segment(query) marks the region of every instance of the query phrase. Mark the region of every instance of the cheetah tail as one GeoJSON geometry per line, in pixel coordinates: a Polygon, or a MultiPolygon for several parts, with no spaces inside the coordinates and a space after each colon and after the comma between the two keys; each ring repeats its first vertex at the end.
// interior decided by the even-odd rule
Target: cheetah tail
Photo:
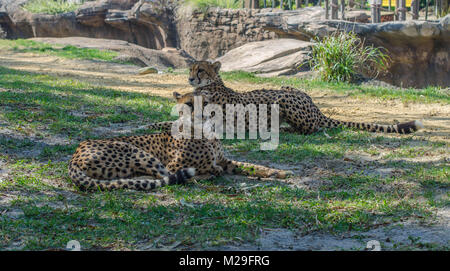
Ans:
{"type": "Polygon", "coordinates": [[[400,134],[409,134],[424,128],[422,122],[418,120],[391,125],[385,125],[364,123],[360,123],[341,121],[327,118],[322,121],[321,126],[328,128],[333,128],[341,126],[349,127],[350,128],[354,128],[371,132],[397,133],[400,134]]]}
{"type": "Polygon", "coordinates": [[[100,180],[89,177],[80,169],[78,167],[69,165],[69,177],[73,180],[74,184],[82,190],[96,190],[98,187],[100,190],[129,189],[145,191],[153,190],[153,189],[167,185],[182,184],[186,183],[191,178],[195,175],[195,169],[193,168],[180,169],[175,173],[161,179],[152,179],[152,177],[148,176],[124,179],[106,180],[100,180]]]}
{"type": "Polygon", "coordinates": [[[249,176],[254,176],[263,178],[274,177],[283,179],[293,174],[293,172],[284,170],[270,168],[263,166],[255,164],[245,162],[241,162],[232,160],[228,160],[228,164],[226,169],[229,173],[229,168],[233,169],[230,173],[239,174],[249,176]]]}

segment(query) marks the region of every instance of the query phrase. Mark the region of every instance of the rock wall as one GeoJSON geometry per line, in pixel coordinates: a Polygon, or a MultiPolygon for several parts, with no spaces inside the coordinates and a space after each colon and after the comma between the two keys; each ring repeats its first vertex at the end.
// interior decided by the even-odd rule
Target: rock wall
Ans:
{"type": "Polygon", "coordinates": [[[241,9],[237,10],[229,9],[210,9],[205,12],[182,9],[177,10],[177,19],[176,23],[179,35],[179,46],[196,59],[200,60],[213,59],[223,55],[230,50],[250,42],[277,38],[279,36],[271,31],[264,29],[265,21],[260,17],[256,16],[257,14],[271,11],[271,9],[241,9]]]}
{"type": "Polygon", "coordinates": [[[33,14],[22,9],[19,4],[24,4],[24,0],[17,2],[8,2],[8,0],[0,0],[0,21],[0,25],[6,32],[8,38],[55,37],[68,37],[73,36],[123,40],[153,49],[158,49],[177,46],[177,34],[173,16],[174,4],[165,0],[146,1],[140,0],[104,0],[92,2],[87,2],[74,12],[53,15],[43,14],[33,14]]]}

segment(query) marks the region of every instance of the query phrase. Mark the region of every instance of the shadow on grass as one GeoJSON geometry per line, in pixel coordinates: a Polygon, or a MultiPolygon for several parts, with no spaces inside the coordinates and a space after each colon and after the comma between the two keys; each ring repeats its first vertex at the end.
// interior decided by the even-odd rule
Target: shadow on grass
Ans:
{"type": "MultiPolygon", "coordinates": [[[[26,245],[25,249],[47,249],[64,247],[69,240],[78,240],[85,249],[105,248],[115,245],[133,246],[144,243],[150,244],[159,239],[160,245],[170,245],[178,240],[184,248],[193,245],[208,245],[233,241],[253,241],[258,235],[258,230],[262,228],[285,228],[307,232],[319,230],[338,232],[350,229],[360,230],[370,226],[376,216],[369,211],[359,208],[347,214],[330,213],[328,203],[313,198],[305,199],[291,198],[289,203],[281,201],[275,202],[260,195],[247,196],[243,193],[235,197],[248,198],[244,200],[221,203],[213,203],[213,198],[192,208],[181,205],[178,199],[171,204],[161,205],[146,201],[145,195],[119,191],[92,195],[80,198],[77,202],[65,202],[72,208],[65,208],[64,200],[51,199],[49,203],[47,198],[28,200],[16,203],[14,208],[21,208],[25,214],[22,218],[0,220],[0,225],[7,240],[22,239],[26,245]]],[[[177,187],[172,189],[183,192],[194,187],[177,187]]],[[[277,192],[269,190],[270,195],[278,196],[277,192]]],[[[405,207],[401,206],[396,211],[403,212],[405,207]]],[[[209,191],[195,191],[199,193],[212,193],[209,191]]],[[[213,195],[219,199],[224,195],[213,195]]],[[[393,215],[386,213],[386,218],[393,215]]]]}
{"type": "Polygon", "coordinates": [[[273,151],[266,151],[260,150],[260,140],[224,140],[224,145],[235,154],[240,156],[244,155],[256,160],[269,160],[281,163],[296,163],[300,161],[321,158],[333,159],[334,158],[341,158],[346,154],[353,151],[358,152],[362,151],[366,152],[370,149],[377,151],[385,149],[398,148],[405,146],[415,146],[413,147],[429,146],[444,147],[448,143],[415,139],[411,137],[405,137],[399,138],[385,137],[385,134],[375,133],[371,133],[363,131],[358,131],[347,128],[337,128],[333,129],[328,129],[325,136],[325,132],[319,132],[308,135],[304,135],[288,133],[281,133],[277,149],[273,151]]]}
{"type": "MultiPolygon", "coordinates": [[[[51,249],[62,248],[70,240],[78,240],[86,250],[131,248],[147,247],[148,249],[171,245],[177,242],[178,249],[200,248],[234,242],[252,242],[257,238],[260,229],[269,228],[284,228],[305,234],[318,231],[322,232],[339,233],[351,231],[365,231],[395,222],[414,217],[430,217],[431,211],[410,198],[402,198],[407,191],[397,185],[380,190],[381,186],[393,181],[379,180],[365,176],[347,178],[336,179],[328,186],[320,186],[313,190],[296,188],[278,181],[235,180],[231,182],[227,177],[180,186],[165,187],[156,192],[139,192],[119,191],[77,194],[76,200],[68,198],[66,191],[48,187],[53,193],[38,193],[25,185],[21,187],[22,191],[29,191],[33,198],[25,197],[15,202],[14,206],[0,205],[0,209],[22,209],[24,216],[17,218],[8,218],[8,212],[0,222],[4,239],[0,243],[0,247],[10,245],[9,240],[22,240],[26,249],[51,249]]],[[[433,165],[426,163],[421,163],[426,167],[433,165]]]]}
{"type": "Polygon", "coordinates": [[[61,80],[48,76],[18,71],[0,67],[0,86],[10,90],[0,91],[0,102],[2,106],[0,110],[2,117],[12,125],[20,125],[34,128],[38,127],[43,128],[49,133],[72,136],[77,135],[83,137],[89,136],[90,128],[97,126],[107,126],[112,123],[138,122],[143,123],[167,120],[173,102],[165,98],[139,93],[134,93],[94,87],[71,80],[61,80]]]}

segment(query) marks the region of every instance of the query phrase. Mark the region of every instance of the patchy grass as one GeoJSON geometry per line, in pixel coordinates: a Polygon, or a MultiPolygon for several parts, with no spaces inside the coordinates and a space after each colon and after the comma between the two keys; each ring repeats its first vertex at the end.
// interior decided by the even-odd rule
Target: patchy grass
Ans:
{"type": "MultiPolygon", "coordinates": [[[[65,0],[29,0],[22,8],[33,13],[56,14],[71,12],[76,10],[82,5],[75,3],[69,2],[65,0]]],[[[84,0],[81,2],[86,2],[90,0],[84,0]]]]}
{"type": "Polygon", "coordinates": [[[429,87],[422,89],[415,89],[411,88],[405,89],[394,89],[383,87],[370,86],[339,82],[326,82],[316,79],[312,79],[306,80],[293,77],[285,77],[285,76],[265,78],[259,77],[252,73],[244,72],[222,72],[222,79],[230,81],[232,80],[249,82],[259,84],[269,83],[278,86],[289,86],[306,89],[307,90],[330,90],[334,92],[346,94],[359,97],[375,97],[383,99],[400,99],[403,101],[408,101],[424,103],[439,103],[450,104],[450,89],[446,88],[447,89],[436,87],[429,87]]]}
{"type": "Polygon", "coordinates": [[[37,53],[56,56],[69,59],[84,59],[105,61],[119,63],[125,63],[114,59],[118,56],[118,53],[113,51],[107,50],[103,50],[87,48],[79,48],[74,46],[68,45],[63,46],[61,45],[53,45],[41,42],[37,42],[32,40],[20,39],[15,40],[0,40],[0,49],[13,50],[16,52],[28,52],[37,53]]]}
{"type": "Polygon", "coordinates": [[[25,72],[0,67],[0,87],[10,90],[0,92],[0,120],[7,122],[8,128],[20,134],[27,135],[33,134],[42,137],[59,134],[70,137],[86,138],[94,136],[92,129],[99,126],[106,126],[110,124],[137,123],[153,122],[167,119],[170,112],[172,103],[168,99],[137,93],[124,92],[91,86],[87,84],[73,80],[59,79],[51,76],[25,72]]]}
{"type": "MultiPolygon", "coordinates": [[[[148,131],[135,128],[150,122],[169,120],[172,101],[164,98],[97,87],[81,82],[56,78],[51,76],[0,68],[0,213],[0,249],[63,249],[69,240],[78,240],[84,250],[157,249],[198,249],[237,242],[253,242],[264,228],[285,228],[300,233],[326,232],[338,235],[350,231],[363,231],[409,219],[432,223],[435,209],[449,205],[449,167],[446,160],[421,160],[417,158],[448,156],[449,145],[444,142],[430,142],[410,136],[396,137],[344,129],[335,129],[311,135],[281,134],[279,149],[272,152],[258,151],[258,141],[236,140],[224,140],[225,147],[233,154],[248,161],[286,167],[295,171],[295,176],[285,181],[269,179],[260,180],[231,176],[202,181],[194,181],[185,186],[171,186],[149,193],[126,191],[83,193],[73,187],[67,174],[67,161],[79,142],[87,138],[99,137],[98,128],[112,131],[101,136],[114,136],[115,127],[131,126],[129,134],[140,134],[148,131]],[[388,169],[386,174],[379,174],[378,169],[388,169]],[[312,182],[305,182],[303,178],[311,178],[312,182]]],[[[417,248],[432,249],[429,245],[415,242],[417,248]]],[[[433,99],[445,102],[445,98],[430,95],[433,99]]],[[[249,80],[260,80],[250,76],[249,80]]]]}

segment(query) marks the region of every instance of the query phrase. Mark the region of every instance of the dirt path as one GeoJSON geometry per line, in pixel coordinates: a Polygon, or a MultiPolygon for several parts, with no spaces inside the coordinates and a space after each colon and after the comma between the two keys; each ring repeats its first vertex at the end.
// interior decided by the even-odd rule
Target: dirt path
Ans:
{"type": "MultiPolygon", "coordinates": [[[[193,90],[187,83],[185,74],[150,74],[142,76],[136,74],[140,67],[87,60],[72,60],[30,53],[12,53],[5,55],[0,55],[0,64],[6,67],[26,71],[48,74],[88,82],[100,86],[128,91],[148,93],[165,97],[171,97],[174,91],[185,93],[193,90]]],[[[323,91],[312,90],[308,92],[326,115],[342,120],[389,123],[395,121],[422,120],[426,128],[414,135],[425,140],[450,142],[450,105],[434,104],[405,103],[399,100],[383,100],[375,98],[367,99],[362,104],[361,99],[349,97],[345,95],[339,95],[323,91]]],[[[225,82],[228,86],[236,90],[243,91],[272,86],[269,84],[262,84],[258,85],[239,82],[225,82]]]]}

